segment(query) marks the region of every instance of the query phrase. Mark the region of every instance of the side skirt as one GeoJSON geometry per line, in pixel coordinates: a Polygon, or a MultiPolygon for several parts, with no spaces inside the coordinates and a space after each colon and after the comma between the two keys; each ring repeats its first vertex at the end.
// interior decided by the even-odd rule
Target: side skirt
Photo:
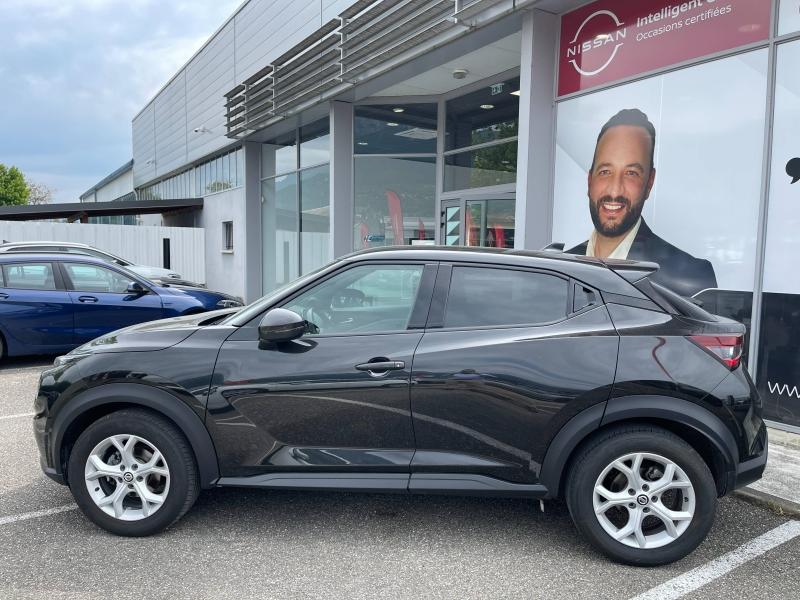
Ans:
{"type": "Polygon", "coordinates": [[[435,473],[416,473],[412,474],[392,473],[286,473],[272,473],[247,477],[222,477],[217,482],[217,486],[299,490],[374,492],[393,492],[421,494],[444,494],[486,496],[543,498],[547,496],[547,489],[541,484],[517,484],[482,475],[435,473]]]}

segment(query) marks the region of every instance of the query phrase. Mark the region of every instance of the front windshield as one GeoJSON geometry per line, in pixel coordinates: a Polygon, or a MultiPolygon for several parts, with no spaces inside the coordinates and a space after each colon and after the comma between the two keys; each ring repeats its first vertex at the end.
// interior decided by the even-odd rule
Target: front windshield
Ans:
{"type": "Polygon", "coordinates": [[[241,310],[227,317],[218,323],[220,325],[233,325],[240,326],[252,319],[260,313],[288,289],[295,286],[301,286],[314,278],[320,273],[330,267],[334,263],[329,263],[309,273],[289,282],[270,292],[241,310]]]}
{"type": "Polygon", "coordinates": [[[81,252],[91,256],[94,256],[106,260],[110,259],[118,264],[122,266],[130,266],[133,264],[125,260],[110,253],[93,249],[85,248],[81,248],[81,252]]]}

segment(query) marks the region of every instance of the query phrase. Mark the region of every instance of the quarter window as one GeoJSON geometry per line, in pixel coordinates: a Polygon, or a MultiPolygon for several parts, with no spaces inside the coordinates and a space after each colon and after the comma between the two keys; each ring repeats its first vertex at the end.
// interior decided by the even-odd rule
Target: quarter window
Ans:
{"type": "Polygon", "coordinates": [[[292,300],[283,307],[298,313],[309,322],[309,334],[345,334],[386,332],[406,329],[415,301],[423,269],[423,265],[365,265],[346,270],[330,278],[292,300]]]}
{"type": "Polygon", "coordinates": [[[3,265],[3,270],[7,288],[43,290],[57,290],[54,276],[52,263],[20,263],[14,264],[3,265]]]}
{"type": "Polygon", "coordinates": [[[114,271],[95,265],[66,263],[65,266],[68,276],[72,283],[72,289],[79,291],[92,292],[125,293],[132,279],[124,276],[114,271]]]}
{"type": "Polygon", "coordinates": [[[445,327],[506,326],[546,323],[565,318],[568,293],[568,282],[557,276],[533,272],[475,267],[454,267],[452,274],[444,322],[445,327]]]}

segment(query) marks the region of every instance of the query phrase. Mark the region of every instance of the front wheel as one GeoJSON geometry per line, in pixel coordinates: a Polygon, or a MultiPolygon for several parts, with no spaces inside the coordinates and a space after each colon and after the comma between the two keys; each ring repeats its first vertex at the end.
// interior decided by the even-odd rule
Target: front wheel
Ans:
{"type": "Polygon", "coordinates": [[[708,466],[692,447],[679,437],[661,428],[646,426],[624,426],[604,432],[586,446],[573,463],[567,486],[567,502],[576,527],[598,549],[615,560],[633,565],[652,566],[670,563],[688,555],[705,539],[712,525],[716,509],[716,485],[708,466]]]}
{"type": "Polygon", "coordinates": [[[182,433],[171,423],[152,413],[141,410],[122,410],[105,416],[93,423],[80,435],[71,452],[68,465],[68,476],[70,488],[77,503],[86,516],[96,524],[114,534],[126,536],[145,536],[159,532],[178,520],[193,504],[199,492],[199,477],[192,450],[182,433]]]}

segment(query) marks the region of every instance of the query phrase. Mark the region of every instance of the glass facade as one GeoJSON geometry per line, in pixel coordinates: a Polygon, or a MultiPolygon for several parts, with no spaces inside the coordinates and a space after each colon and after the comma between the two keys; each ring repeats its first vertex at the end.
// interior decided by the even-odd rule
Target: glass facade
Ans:
{"type": "Polygon", "coordinates": [[[779,35],[787,34],[800,31],[800,0],[780,0],[780,5],[778,19],[778,31],[779,35]]]}
{"type": "Polygon", "coordinates": [[[201,197],[242,186],[244,182],[244,165],[243,148],[238,148],[180,173],[138,190],[138,199],[145,200],[183,199],[185,198],[201,197]]]}
{"type": "Polygon", "coordinates": [[[356,106],[354,114],[354,245],[356,249],[390,245],[406,245],[418,243],[431,243],[435,238],[436,184],[437,104],[392,104],[356,106]]]}
{"type": "Polygon", "coordinates": [[[262,291],[266,293],[326,263],[331,260],[330,232],[330,210],[329,127],[326,119],[277,137],[262,145],[261,157],[262,273],[262,291]]]}
{"type": "Polygon", "coordinates": [[[662,266],[653,278],[683,295],[695,297],[706,309],[750,325],[756,266],[759,204],[762,176],[762,158],[767,90],[768,50],[760,49],[567,100],[558,104],[553,240],[562,242],[571,253],[604,256],[602,243],[621,249],[612,257],[656,261],[662,266]],[[613,201],[623,205],[622,216],[610,215],[605,206],[613,201]],[[737,102],[719,103],[720,89],[737,102]],[[628,251],[622,250],[622,236],[630,236],[628,251]]]}

